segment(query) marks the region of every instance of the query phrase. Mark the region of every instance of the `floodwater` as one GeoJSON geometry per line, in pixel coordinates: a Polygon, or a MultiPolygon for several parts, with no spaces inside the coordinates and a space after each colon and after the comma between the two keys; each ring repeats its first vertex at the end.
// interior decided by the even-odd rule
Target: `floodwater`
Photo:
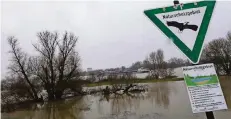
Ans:
{"type": "MultiPolygon", "coordinates": [[[[148,92],[144,93],[139,93],[127,95],[112,95],[109,97],[105,97],[101,95],[90,95],[82,97],[83,98],[78,97],[66,100],[40,104],[36,104],[34,107],[9,113],[2,113],[2,119],[206,119],[205,113],[198,113],[194,114],[192,113],[188,96],[185,85],[184,81],[178,81],[176,82],[165,82],[155,83],[149,84],[150,87],[148,92]]],[[[231,80],[227,79],[221,81],[222,88],[226,99],[227,104],[229,109],[225,110],[215,111],[214,114],[217,119],[230,119],[231,115],[231,80]]]]}

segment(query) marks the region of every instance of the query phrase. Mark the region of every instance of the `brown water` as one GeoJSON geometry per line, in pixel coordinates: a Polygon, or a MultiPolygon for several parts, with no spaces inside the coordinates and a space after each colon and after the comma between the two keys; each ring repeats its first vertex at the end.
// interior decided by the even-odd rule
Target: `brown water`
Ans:
{"type": "MultiPolygon", "coordinates": [[[[75,98],[63,101],[59,101],[50,103],[38,104],[33,107],[35,108],[26,109],[10,113],[2,113],[2,119],[206,119],[205,113],[200,113],[194,114],[192,113],[188,96],[185,85],[183,81],[176,82],[169,82],[155,83],[149,84],[150,86],[148,93],[143,93],[127,95],[111,95],[110,97],[106,97],[99,95],[93,95],[85,96],[81,98],[75,98]]],[[[222,80],[221,83],[223,90],[229,109],[225,110],[215,111],[214,114],[217,119],[231,119],[231,80],[222,80]]]]}

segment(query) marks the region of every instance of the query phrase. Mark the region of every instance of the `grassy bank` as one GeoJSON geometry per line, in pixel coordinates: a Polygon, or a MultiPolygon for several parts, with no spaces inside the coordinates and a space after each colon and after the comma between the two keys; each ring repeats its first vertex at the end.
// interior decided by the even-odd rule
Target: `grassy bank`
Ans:
{"type": "Polygon", "coordinates": [[[119,84],[134,83],[152,83],[159,82],[174,81],[180,81],[184,79],[182,78],[173,78],[171,79],[128,79],[130,80],[118,79],[113,80],[109,81],[111,80],[96,82],[87,84],[86,86],[89,87],[99,86],[106,85],[119,84]]]}
{"type": "MultiPolygon", "coordinates": [[[[104,85],[121,84],[130,83],[152,83],[159,82],[174,81],[181,81],[185,79],[181,78],[172,78],[170,79],[131,79],[127,80],[123,79],[116,79],[103,81],[91,83],[86,84],[87,87],[101,86],[104,85]]],[[[230,79],[231,81],[231,77],[229,76],[219,76],[219,80],[230,79]]]]}

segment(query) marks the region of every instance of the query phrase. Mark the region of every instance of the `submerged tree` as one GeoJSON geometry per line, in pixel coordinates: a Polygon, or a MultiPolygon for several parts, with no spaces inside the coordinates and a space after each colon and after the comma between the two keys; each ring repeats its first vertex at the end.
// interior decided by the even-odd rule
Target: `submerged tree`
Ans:
{"type": "Polygon", "coordinates": [[[12,54],[12,62],[9,68],[11,69],[12,73],[18,77],[22,77],[22,79],[28,84],[29,92],[33,98],[33,99],[38,100],[38,92],[37,87],[43,87],[47,91],[49,100],[57,99],[61,98],[64,92],[68,88],[75,91],[78,91],[80,85],[73,84],[73,82],[76,83],[79,78],[80,74],[80,58],[78,53],[75,49],[78,38],[72,33],[65,32],[61,38],[59,37],[58,33],[54,33],[47,31],[37,33],[39,43],[33,45],[40,55],[36,56],[27,56],[26,53],[22,52],[21,48],[18,47],[18,40],[13,37],[8,37],[8,41],[11,47],[10,53],[12,54]]]}
{"type": "Polygon", "coordinates": [[[80,68],[80,58],[78,54],[79,53],[75,51],[75,47],[78,39],[74,34],[66,32],[61,39],[57,39],[59,38],[57,33],[53,33],[46,31],[38,33],[38,36],[39,40],[38,44],[34,44],[35,49],[41,54],[41,60],[40,66],[42,69],[43,73],[42,73],[45,77],[44,79],[40,76],[39,76],[42,81],[44,82],[44,86],[48,93],[49,99],[54,99],[54,98],[58,99],[62,96],[65,89],[70,88],[67,83],[71,80],[80,78],[79,77],[80,73],[79,74],[80,68]]]}

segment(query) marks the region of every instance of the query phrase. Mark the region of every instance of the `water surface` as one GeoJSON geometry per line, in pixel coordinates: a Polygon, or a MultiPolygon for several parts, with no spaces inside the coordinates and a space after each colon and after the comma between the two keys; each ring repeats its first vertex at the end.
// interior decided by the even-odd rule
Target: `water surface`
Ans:
{"type": "MultiPolygon", "coordinates": [[[[48,102],[41,104],[37,104],[32,107],[28,109],[19,110],[11,113],[2,113],[2,119],[206,119],[205,113],[200,113],[194,114],[192,113],[188,96],[185,85],[184,81],[178,81],[176,82],[165,82],[155,83],[149,84],[149,91],[144,93],[135,93],[127,95],[111,95],[106,97],[100,94],[96,95],[89,95],[82,97],[78,97],[70,99],[64,101],[48,102]]],[[[229,109],[225,110],[215,111],[214,114],[216,117],[216,119],[230,119],[231,115],[231,80],[222,80],[221,84],[229,109]]]]}

